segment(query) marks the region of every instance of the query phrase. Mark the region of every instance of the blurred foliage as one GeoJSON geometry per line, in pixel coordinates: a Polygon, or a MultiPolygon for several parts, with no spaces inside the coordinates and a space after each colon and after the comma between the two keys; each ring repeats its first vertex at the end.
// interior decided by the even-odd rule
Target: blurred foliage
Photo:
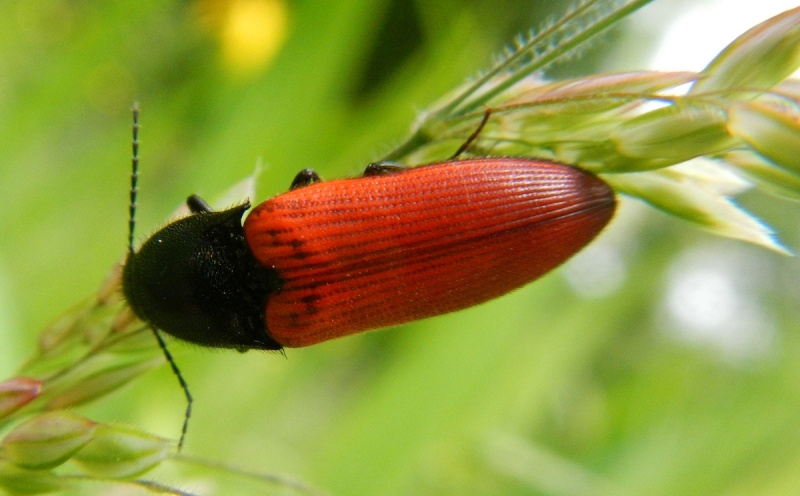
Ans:
{"type": "MultiPolygon", "coordinates": [[[[335,495],[468,494],[608,495],[792,494],[800,483],[800,394],[798,314],[800,268],[796,260],[732,241],[718,240],[630,202],[602,238],[564,268],[525,289],[479,307],[385,331],[369,333],[279,355],[207,351],[170,340],[169,344],[197,400],[184,453],[275,477],[274,493],[293,494],[280,474],[335,495]]],[[[35,346],[38,330],[95,289],[123,254],[126,244],[131,101],[142,102],[139,237],[154,229],[190,192],[212,197],[251,172],[258,159],[265,165],[258,187],[261,198],[284,191],[299,168],[314,167],[325,177],[355,175],[404,137],[416,113],[483,66],[507,39],[566,8],[557,2],[357,0],[281,3],[277,0],[203,0],[185,2],[33,0],[0,4],[0,190],[7,206],[0,211],[0,371],[9,377],[35,346]],[[248,23],[285,16],[268,38],[248,23]],[[253,49],[246,64],[232,56],[240,42],[253,49]]],[[[99,403],[82,406],[80,412],[93,420],[131,424],[169,439],[178,436],[184,400],[168,367],[162,366],[99,403]]],[[[203,494],[264,494],[264,485],[228,470],[216,470],[187,458],[187,463],[163,464],[147,476],[203,494]]],[[[791,250],[800,246],[799,207],[751,192],[740,200],[774,227],[791,250]]],[[[578,59],[555,68],[562,75],[582,74],[602,68],[603,54],[632,41],[620,29],[578,59]]],[[[630,59],[625,69],[639,69],[642,61],[630,59]]],[[[104,492],[96,483],[82,490],[104,492]]],[[[647,8],[640,15],[665,15],[647,8]]]]}

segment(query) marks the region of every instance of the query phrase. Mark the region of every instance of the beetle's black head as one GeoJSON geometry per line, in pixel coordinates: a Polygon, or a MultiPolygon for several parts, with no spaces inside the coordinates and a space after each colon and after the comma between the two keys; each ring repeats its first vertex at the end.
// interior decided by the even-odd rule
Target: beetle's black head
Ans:
{"type": "Polygon", "coordinates": [[[150,237],[137,252],[129,254],[123,271],[123,288],[126,299],[138,317],[155,327],[177,338],[203,346],[237,349],[243,351],[250,349],[278,350],[282,348],[266,331],[264,313],[268,296],[279,289],[279,279],[274,270],[260,266],[252,256],[245,240],[241,220],[250,203],[246,203],[227,210],[215,212],[197,212],[167,225],[150,237]]]}

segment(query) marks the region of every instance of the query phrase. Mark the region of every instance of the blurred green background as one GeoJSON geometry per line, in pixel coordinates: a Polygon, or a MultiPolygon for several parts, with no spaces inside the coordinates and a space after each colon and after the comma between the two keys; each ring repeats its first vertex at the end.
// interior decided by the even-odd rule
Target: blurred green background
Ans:
{"type": "MultiPolygon", "coordinates": [[[[287,352],[287,359],[272,354],[211,351],[169,341],[196,401],[185,452],[259,472],[289,476],[336,495],[476,494],[607,495],[796,494],[800,484],[800,264],[794,259],[705,234],[627,201],[613,224],[596,243],[562,269],[504,298],[455,314],[287,352]]],[[[566,3],[510,0],[478,1],[348,0],[325,2],[265,0],[125,1],[30,0],[0,3],[0,367],[5,378],[34,350],[37,332],[67,308],[93,293],[126,248],[131,101],[141,102],[141,168],[137,237],[144,238],[191,192],[212,198],[251,172],[259,158],[266,165],[258,186],[260,199],[283,192],[299,169],[313,166],[325,177],[353,176],[401,140],[418,111],[492,61],[490,57],[516,34],[564,11],[566,3]]],[[[131,423],[168,437],[177,437],[184,408],[183,396],[166,366],[81,412],[97,420],[131,423]]],[[[661,0],[574,60],[553,69],[552,76],[579,75],[601,70],[643,68],[659,27],[692,2],[661,0]]],[[[264,494],[263,487],[195,467],[174,464],[159,468],[152,477],[204,494],[264,494]]],[[[789,249],[800,250],[800,207],[752,192],[740,200],[778,230],[789,249]]],[[[270,485],[275,494],[292,494],[291,490],[270,485]]]]}

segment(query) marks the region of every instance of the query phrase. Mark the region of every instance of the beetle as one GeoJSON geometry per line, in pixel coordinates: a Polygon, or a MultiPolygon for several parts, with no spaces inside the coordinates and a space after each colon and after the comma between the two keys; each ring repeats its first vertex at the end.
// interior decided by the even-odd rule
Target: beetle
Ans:
{"type": "MultiPolygon", "coordinates": [[[[287,192],[262,202],[245,217],[250,201],[216,212],[197,195],[188,197],[189,215],[165,225],[134,251],[133,238],[138,172],[138,108],[134,106],[134,131],[129,232],[129,250],[123,270],[123,293],[134,313],[152,329],[185,394],[188,403],[179,449],[186,433],[193,399],[158,330],[190,343],[219,348],[273,350],[307,346],[359,332],[396,325],[473,306],[509,292],[546,274],[587,245],[610,221],[617,205],[613,190],[598,176],[566,164],[524,157],[479,157],[449,160],[411,167],[385,162],[369,164],[362,177],[324,181],[311,169],[301,170],[287,192]]],[[[480,127],[456,153],[460,154],[480,131],[480,127]]]]}
{"type": "Polygon", "coordinates": [[[362,331],[396,325],[469,307],[503,295],[551,271],[591,241],[612,218],[616,202],[612,190],[598,177],[568,165],[526,158],[479,157],[404,168],[391,164],[371,164],[363,177],[320,182],[312,170],[301,171],[290,190],[260,204],[241,222],[250,202],[216,212],[194,195],[187,200],[192,214],[169,224],[151,236],[137,252],[129,252],[123,275],[123,291],[133,311],[144,321],[174,337],[200,345],[221,348],[278,350],[284,347],[302,347],[362,331]]]}

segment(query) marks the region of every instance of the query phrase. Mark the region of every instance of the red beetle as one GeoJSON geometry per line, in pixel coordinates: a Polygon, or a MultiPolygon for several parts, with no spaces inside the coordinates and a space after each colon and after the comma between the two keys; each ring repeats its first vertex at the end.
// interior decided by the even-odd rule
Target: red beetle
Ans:
{"type": "Polygon", "coordinates": [[[394,325],[466,308],[499,296],[528,283],[561,264],[592,240],[612,218],[616,203],[611,188],[596,176],[568,165],[525,158],[487,157],[434,163],[410,168],[385,163],[371,164],[363,177],[321,182],[311,169],[299,173],[290,191],[259,204],[240,224],[249,202],[217,213],[194,195],[188,201],[192,214],[167,225],[149,238],[136,253],[131,250],[124,269],[124,294],[135,313],[147,323],[176,337],[199,345],[247,350],[306,346],[357,332],[394,325]]]}

